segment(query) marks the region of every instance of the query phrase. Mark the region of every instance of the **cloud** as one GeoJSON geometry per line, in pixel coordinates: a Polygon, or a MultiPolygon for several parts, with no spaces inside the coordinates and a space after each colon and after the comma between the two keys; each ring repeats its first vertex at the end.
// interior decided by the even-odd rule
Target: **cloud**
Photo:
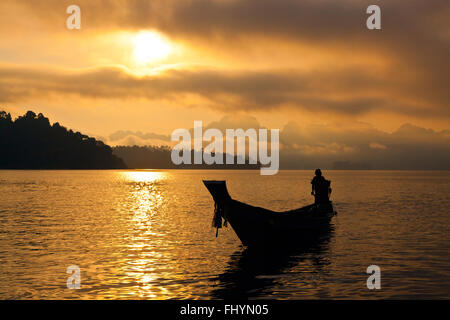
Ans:
{"type": "Polygon", "coordinates": [[[450,170],[450,130],[437,131],[423,128],[409,124],[405,124],[392,133],[383,132],[368,125],[351,128],[339,128],[335,126],[299,124],[290,121],[280,133],[280,140],[283,146],[280,158],[281,168],[312,168],[320,166],[330,169],[334,167],[385,169],[412,170],[421,169],[450,170]]]}
{"type": "Polygon", "coordinates": [[[114,146],[135,146],[133,145],[140,146],[165,146],[169,144],[166,140],[153,139],[151,138],[145,139],[139,136],[137,136],[133,134],[130,134],[122,138],[113,140],[109,139],[102,140],[109,145],[114,146]]]}
{"type": "Polygon", "coordinates": [[[128,131],[119,130],[121,131],[116,131],[116,132],[109,135],[109,139],[110,141],[114,141],[122,139],[125,137],[132,135],[138,137],[142,139],[157,139],[163,141],[170,141],[170,137],[168,135],[164,135],[153,133],[142,133],[141,131],[137,131],[135,132],[127,130],[128,131]]]}
{"type": "Polygon", "coordinates": [[[313,111],[352,115],[366,113],[373,110],[383,110],[401,114],[405,113],[425,117],[450,117],[450,109],[444,107],[440,104],[433,105],[433,101],[415,102],[420,99],[415,94],[402,87],[395,89],[390,79],[383,80],[369,71],[353,69],[339,70],[317,70],[313,72],[297,71],[249,71],[229,72],[206,69],[188,70],[169,70],[158,75],[138,77],[128,73],[123,69],[114,67],[90,69],[76,72],[51,69],[0,66],[0,102],[9,102],[32,101],[37,98],[50,98],[56,95],[69,98],[74,96],[92,99],[130,99],[165,100],[175,103],[185,104],[188,97],[200,99],[204,105],[227,112],[235,110],[252,111],[271,110],[283,107],[313,111]]]}
{"type": "Polygon", "coordinates": [[[369,145],[369,147],[372,149],[376,149],[385,150],[388,148],[384,145],[379,143],[373,142],[372,141],[369,145]]]}
{"type": "Polygon", "coordinates": [[[140,131],[129,131],[119,130],[109,135],[104,141],[108,144],[114,146],[129,145],[133,146],[134,145],[140,146],[155,145],[157,146],[170,144],[170,136],[166,135],[158,134],[150,132],[151,133],[143,133],[140,131]]]}
{"type": "MultiPolygon", "coordinates": [[[[399,170],[450,170],[450,130],[437,131],[423,128],[409,124],[404,124],[395,131],[391,133],[378,130],[369,125],[356,123],[351,127],[340,127],[332,125],[325,125],[298,123],[291,121],[280,130],[280,169],[313,169],[319,167],[326,169],[376,169],[399,170]]],[[[226,116],[217,121],[203,124],[203,128],[217,128],[224,133],[226,129],[249,128],[259,129],[263,127],[255,117],[240,115],[235,119],[231,116],[226,116]]],[[[121,131],[112,135],[115,141],[114,145],[152,145],[149,141],[141,138],[154,137],[168,137],[152,133],[134,133],[121,131]]],[[[174,145],[170,142],[156,144],[159,145],[174,145]]],[[[204,142],[203,147],[208,143],[204,142]]]]}
{"type": "Polygon", "coordinates": [[[355,150],[353,148],[344,144],[334,142],[332,143],[327,143],[307,144],[299,145],[295,144],[295,149],[299,151],[300,154],[311,155],[331,155],[351,153],[355,150]]]}
{"type": "MultiPolygon", "coordinates": [[[[318,38],[323,37],[331,39],[344,33],[352,35],[365,33],[365,10],[373,2],[367,1],[343,0],[338,2],[330,0],[317,1],[313,0],[298,1],[292,0],[169,0],[104,0],[97,2],[86,0],[78,0],[77,4],[81,7],[86,27],[101,29],[115,28],[126,29],[156,28],[169,33],[192,34],[207,37],[218,34],[236,37],[240,34],[272,34],[296,37],[318,38]]],[[[426,26],[442,26],[448,7],[446,0],[435,0],[432,7],[419,0],[410,0],[407,5],[401,0],[384,0],[376,2],[383,10],[383,21],[386,26],[399,26],[395,29],[400,31],[404,28],[414,29],[426,26]]],[[[55,26],[55,22],[67,17],[65,10],[71,1],[47,0],[42,2],[37,6],[28,0],[3,0],[2,5],[7,9],[11,8],[20,9],[25,14],[33,15],[43,24],[55,26]]]]}
{"type": "Polygon", "coordinates": [[[253,129],[257,130],[262,128],[259,122],[255,117],[241,114],[235,114],[231,115],[227,115],[223,116],[220,120],[212,122],[206,125],[206,128],[215,128],[220,130],[224,133],[226,129],[236,129],[240,128],[244,130],[253,129]]]}

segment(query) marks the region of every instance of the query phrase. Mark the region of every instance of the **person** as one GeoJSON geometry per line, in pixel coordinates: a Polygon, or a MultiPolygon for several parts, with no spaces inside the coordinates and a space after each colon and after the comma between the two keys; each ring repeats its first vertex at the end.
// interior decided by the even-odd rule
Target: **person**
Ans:
{"type": "Polygon", "coordinates": [[[315,196],[315,204],[322,204],[329,203],[329,192],[331,191],[330,186],[330,181],[325,179],[322,175],[322,173],[320,169],[316,169],[315,172],[315,176],[312,180],[311,182],[312,186],[312,190],[311,194],[315,196]]]}

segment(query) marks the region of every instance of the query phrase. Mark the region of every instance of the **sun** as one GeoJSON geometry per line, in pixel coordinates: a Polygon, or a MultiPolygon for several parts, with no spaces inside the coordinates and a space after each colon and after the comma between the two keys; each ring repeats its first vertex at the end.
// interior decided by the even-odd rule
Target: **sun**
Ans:
{"type": "Polygon", "coordinates": [[[159,34],[155,32],[150,32],[140,32],[135,38],[135,48],[133,54],[134,59],[137,63],[142,64],[146,64],[160,60],[166,58],[172,51],[171,45],[164,37],[159,34]]]}

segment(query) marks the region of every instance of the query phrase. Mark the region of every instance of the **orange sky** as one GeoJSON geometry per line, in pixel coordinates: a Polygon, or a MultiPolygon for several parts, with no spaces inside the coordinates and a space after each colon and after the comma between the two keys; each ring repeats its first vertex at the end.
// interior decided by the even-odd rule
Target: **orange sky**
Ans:
{"type": "Polygon", "coordinates": [[[449,92],[449,1],[438,0],[429,5],[424,1],[377,1],[382,10],[382,30],[371,31],[365,28],[366,10],[371,1],[344,0],[340,1],[240,0],[125,1],[111,0],[98,2],[77,0],[82,12],[82,30],[66,30],[66,8],[73,2],[57,0],[30,1],[4,0],[0,4],[0,105],[15,116],[30,109],[72,128],[108,140],[109,135],[119,130],[148,132],[167,135],[177,128],[191,128],[194,120],[203,120],[205,124],[235,117],[237,123],[256,121],[260,126],[282,129],[294,122],[301,128],[320,126],[339,132],[364,127],[392,132],[407,123],[436,130],[450,129],[449,92]]]}

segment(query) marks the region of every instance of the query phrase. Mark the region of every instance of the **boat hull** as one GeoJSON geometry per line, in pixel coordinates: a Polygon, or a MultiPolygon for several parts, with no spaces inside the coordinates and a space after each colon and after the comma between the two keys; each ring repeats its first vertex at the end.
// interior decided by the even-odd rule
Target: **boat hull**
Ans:
{"type": "Polygon", "coordinates": [[[301,209],[285,212],[276,212],[261,208],[252,206],[235,200],[232,200],[224,206],[224,215],[243,244],[247,246],[263,246],[278,245],[281,243],[297,245],[299,242],[314,241],[316,237],[320,237],[323,233],[328,231],[331,219],[335,214],[331,204],[328,208],[323,208],[319,209],[313,206],[309,206],[301,209]]]}
{"type": "Polygon", "coordinates": [[[211,182],[205,181],[205,184],[212,195],[218,206],[222,207],[222,215],[229,223],[241,241],[245,246],[267,246],[283,244],[288,245],[296,245],[310,241],[314,241],[330,230],[330,223],[332,218],[336,213],[331,202],[326,204],[306,206],[298,209],[282,212],[273,211],[263,208],[252,206],[239,201],[233,200],[228,194],[224,181],[217,181],[211,182]]]}

